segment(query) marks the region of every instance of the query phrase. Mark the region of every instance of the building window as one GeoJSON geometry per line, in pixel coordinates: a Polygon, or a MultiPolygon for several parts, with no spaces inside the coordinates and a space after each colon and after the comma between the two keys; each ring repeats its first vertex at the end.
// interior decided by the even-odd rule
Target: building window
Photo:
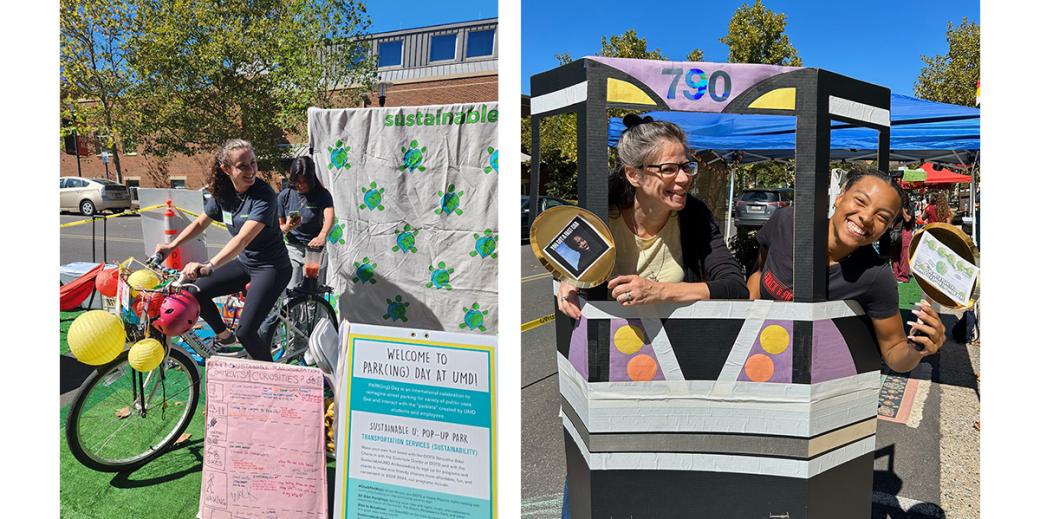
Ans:
{"type": "Polygon", "coordinates": [[[441,61],[454,60],[456,56],[456,34],[451,34],[439,35],[431,37],[430,58],[430,62],[441,61]]]}
{"type": "Polygon", "coordinates": [[[467,44],[465,58],[488,56],[493,55],[495,29],[493,29],[478,31],[472,31],[468,33],[467,44]]]}
{"type": "Polygon", "coordinates": [[[170,183],[170,187],[176,189],[187,189],[186,177],[171,177],[169,181],[170,183]]]}
{"type": "Polygon", "coordinates": [[[378,47],[378,68],[401,66],[402,62],[402,55],[403,43],[401,39],[396,41],[379,42],[378,47]]]}

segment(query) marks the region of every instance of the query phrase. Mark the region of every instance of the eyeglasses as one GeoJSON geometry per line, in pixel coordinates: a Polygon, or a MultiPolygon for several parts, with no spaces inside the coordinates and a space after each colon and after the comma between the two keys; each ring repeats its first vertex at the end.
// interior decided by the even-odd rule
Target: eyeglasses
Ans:
{"type": "Polygon", "coordinates": [[[684,163],[674,163],[648,164],[640,166],[640,168],[650,170],[655,170],[660,174],[662,178],[669,179],[676,177],[680,170],[687,174],[691,178],[697,175],[699,167],[697,161],[691,161],[684,163]]]}

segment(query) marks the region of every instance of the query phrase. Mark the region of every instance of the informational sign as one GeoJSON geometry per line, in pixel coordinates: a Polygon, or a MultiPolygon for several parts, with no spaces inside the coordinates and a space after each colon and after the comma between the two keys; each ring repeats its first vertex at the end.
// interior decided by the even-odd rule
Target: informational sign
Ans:
{"type": "Polygon", "coordinates": [[[495,338],[481,335],[417,330],[354,324],[347,339],[345,369],[341,382],[337,434],[337,472],[335,517],[357,519],[486,519],[495,517],[495,338]]]}
{"type": "Polygon", "coordinates": [[[910,266],[913,273],[923,279],[962,306],[969,306],[974,285],[978,275],[978,267],[961,257],[937,239],[929,232],[925,231],[921,237],[921,241],[910,261],[910,266]]]}
{"type": "Polygon", "coordinates": [[[322,519],[327,517],[327,495],[324,439],[323,376],[319,369],[241,359],[210,358],[206,366],[206,413],[204,458],[200,504],[201,519],[228,519],[279,518],[322,519]]]}

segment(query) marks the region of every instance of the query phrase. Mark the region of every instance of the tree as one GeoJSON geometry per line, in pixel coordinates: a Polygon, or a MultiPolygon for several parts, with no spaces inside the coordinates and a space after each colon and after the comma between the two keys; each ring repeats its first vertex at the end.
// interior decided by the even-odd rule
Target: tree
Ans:
{"type": "Polygon", "coordinates": [[[136,0],[141,31],[130,49],[140,80],[137,89],[141,116],[139,130],[146,152],[156,155],[209,153],[227,138],[240,137],[252,141],[259,160],[278,158],[285,155],[285,134],[305,131],[306,109],[310,106],[328,107],[337,101],[355,102],[372,89],[375,65],[366,42],[361,39],[370,24],[363,5],[352,0],[202,0],[194,2],[170,2],[163,0],[136,0]]]}
{"type": "Polygon", "coordinates": [[[601,38],[601,47],[600,56],[661,60],[666,59],[659,49],[647,50],[647,43],[645,38],[640,38],[634,29],[630,29],[622,34],[601,38]]]}
{"type": "Polygon", "coordinates": [[[96,134],[103,148],[111,153],[117,181],[122,182],[121,151],[125,142],[133,142],[133,103],[131,91],[136,79],[134,71],[128,59],[127,46],[137,31],[136,12],[127,0],[61,0],[60,6],[61,114],[67,122],[62,130],[63,134],[75,132],[81,135],[96,134]]]}
{"type": "Polygon", "coordinates": [[[976,85],[980,77],[980,25],[963,18],[960,24],[955,28],[951,22],[947,23],[946,37],[948,44],[947,54],[930,57],[922,56],[924,65],[914,87],[914,95],[920,98],[940,102],[970,106],[975,106],[976,85]]]}
{"type": "Polygon", "coordinates": [[[785,32],[786,14],[771,11],[761,4],[761,0],[757,0],[753,6],[741,5],[735,12],[729,23],[728,33],[719,40],[729,47],[729,61],[735,63],[755,63],[790,66],[801,66],[802,62],[785,32]]]}

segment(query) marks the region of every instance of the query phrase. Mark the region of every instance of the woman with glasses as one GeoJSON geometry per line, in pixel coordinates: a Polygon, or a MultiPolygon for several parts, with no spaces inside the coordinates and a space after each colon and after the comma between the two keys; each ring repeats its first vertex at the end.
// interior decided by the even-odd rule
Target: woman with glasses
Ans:
{"type": "MultiPolygon", "coordinates": [[[[748,294],[740,267],[726,246],[720,231],[706,205],[688,193],[698,168],[686,143],[685,132],[675,124],[631,114],[623,118],[626,129],[619,141],[617,149],[621,167],[608,178],[609,203],[608,224],[616,245],[615,275],[607,284],[610,295],[624,306],[670,302],[691,302],[708,299],[746,299],[748,294]]],[[[559,310],[572,318],[579,319],[578,290],[573,285],[561,284],[558,296],[559,310]]]]}

